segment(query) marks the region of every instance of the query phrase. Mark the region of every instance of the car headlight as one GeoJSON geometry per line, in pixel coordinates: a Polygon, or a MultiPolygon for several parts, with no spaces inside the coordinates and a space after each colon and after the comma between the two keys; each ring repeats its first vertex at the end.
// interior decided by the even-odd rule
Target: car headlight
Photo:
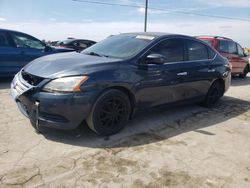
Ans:
{"type": "Polygon", "coordinates": [[[74,77],[69,77],[59,78],[51,81],[44,86],[42,90],[44,91],[51,92],[79,92],[80,90],[81,85],[87,80],[88,80],[88,76],[72,76],[74,77]]]}

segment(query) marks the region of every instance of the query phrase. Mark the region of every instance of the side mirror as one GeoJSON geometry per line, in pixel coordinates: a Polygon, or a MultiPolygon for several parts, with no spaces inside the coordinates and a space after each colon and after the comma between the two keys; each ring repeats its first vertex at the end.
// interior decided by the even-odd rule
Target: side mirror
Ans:
{"type": "Polygon", "coordinates": [[[244,52],[244,57],[248,57],[250,55],[248,53],[244,52]]]}
{"type": "Polygon", "coordinates": [[[145,60],[145,63],[148,64],[164,64],[166,61],[166,57],[160,54],[151,54],[147,56],[145,60]]]}

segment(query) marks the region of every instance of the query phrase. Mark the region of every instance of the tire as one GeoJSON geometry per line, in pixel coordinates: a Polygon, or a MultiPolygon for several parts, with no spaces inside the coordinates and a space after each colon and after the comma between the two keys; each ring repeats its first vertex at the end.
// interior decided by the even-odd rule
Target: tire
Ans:
{"type": "Polygon", "coordinates": [[[202,105],[209,108],[214,106],[219,100],[223,95],[224,94],[223,83],[222,85],[219,81],[215,81],[210,87],[208,91],[205,99],[202,104],[204,104],[202,105]]]}
{"type": "Polygon", "coordinates": [[[242,78],[246,78],[247,75],[249,71],[249,69],[248,64],[244,69],[242,74],[239,74],[239,77],[242,78]]]}
{"type": "Polygon", "coordinates": [[[98,98],[93,106],[89,115],[86,120],[87,123],[90,129],[91,129],[95,132],[100,135],[106,136],[114,134],[120,131],[125,125],[129,119],[129,118],[131,111],[131,106],[130,101],[127,95],[123,92],[119,90],[113,89],[109,89],[111,90],[106,91],[98,98]]]}

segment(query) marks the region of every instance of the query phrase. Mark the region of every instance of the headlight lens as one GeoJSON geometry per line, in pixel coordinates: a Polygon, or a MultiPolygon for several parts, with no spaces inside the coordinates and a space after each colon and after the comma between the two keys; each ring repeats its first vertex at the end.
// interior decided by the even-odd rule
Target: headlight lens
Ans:
{"type": "Polygon", "coordinates": [[[88,76],[75,76],[73,77],[68,77],[60,78],[53,80],[48,83],[43,87],[43,91],[52,92],[79,92],[80,90],[81,85],[88,79],[88,76]]]}

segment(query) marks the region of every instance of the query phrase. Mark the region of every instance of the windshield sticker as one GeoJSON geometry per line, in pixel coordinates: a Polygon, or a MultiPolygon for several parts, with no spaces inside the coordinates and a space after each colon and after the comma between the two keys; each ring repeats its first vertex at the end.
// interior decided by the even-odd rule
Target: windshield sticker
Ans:
{"type": "Polygon", "coordinates": [[[156,37],[151,36],[141,35],[137,35],[136,38],[139,39],[152,40],[156,37]]]}

